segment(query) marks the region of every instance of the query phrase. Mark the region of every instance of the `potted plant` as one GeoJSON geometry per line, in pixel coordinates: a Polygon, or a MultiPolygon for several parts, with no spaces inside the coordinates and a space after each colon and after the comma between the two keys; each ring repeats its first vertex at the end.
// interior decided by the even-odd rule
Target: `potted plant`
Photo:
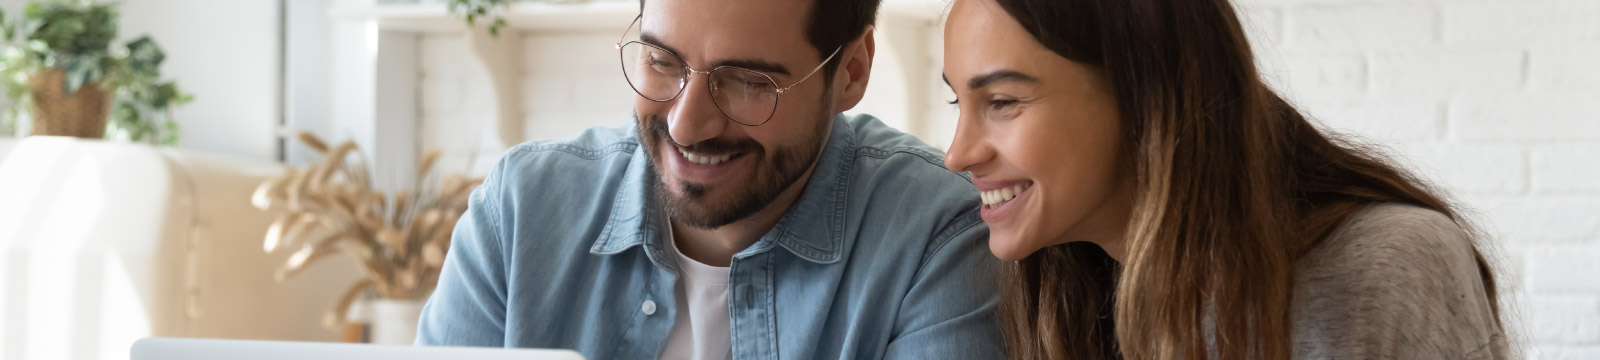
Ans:
{"type": "Polygon", "coordinates": [[[115,48],[110,45],[117,35],[119,14],[116,5],[95,3],[85,0],[47,0],[28,3],[20,19],[13,19],[0,8],[0,29],[5,37],[0,49],[0,81],[5,83],[6,95],[14,102],[7,119],[14,121],[21,109],[27,109],[32,120],[32,134],[103,138],[109,129],[118,138],[171,145],[176,143],[177,128],[171,117],[171,108],[193,100],[171,81],[161,81],[159,68],[166,55],[151,38],[142,36],[115,48]]]}
{"type": "Polygon", "coordinates": [[[501,29],[507,24],[502,15],[512,0],[449,0],[448,9],[451,14],[463,17],[468,26],[476,26],[478,19],[488,17],[493,19],[487,26],[491,36],[498,37],[501,29]]]}
{"type": "Polygon", "coordinates": [[[342,252],[355,260],[366,276],[346,290],[324,318],[324,326],[336,328],[347,321],[347,314],[353,302],[371,292],[378,298],[373,303],[372,342],[383,344],[411,344],[422,304],[437,283],[454,226],[466,210],[470,193],[483,180],[457,176],[437,177],[432,170],[441,152],[433,149],[422,155],[416,176],[418,188],[387,193],[374,189],[364,160],[353,142],[347,141],[331,147],[310,133],[302,132],[297,136],[306,146],[323,155],[322,161],[303,169],[289,168],[283,176],[263,182],[254,195],[251,203],[264,210],[280,205],[288,210],[269,227],[263,249],[269,253],[286,249],[295,251],[275,274],[280,282],[315,262],[342,252]]]}
{"type": "Polygon", "coordinates": [[[478,20],[487,18],[491,19],[486,28],[493,37],[498,37],[500,32],[507,24],[504,15],[513,1],[540,2],[560,4],[572,4],[583,3],[590,0],[448,0],[448,13],[463,18],[469,27],[476,27],[478,20]]]}

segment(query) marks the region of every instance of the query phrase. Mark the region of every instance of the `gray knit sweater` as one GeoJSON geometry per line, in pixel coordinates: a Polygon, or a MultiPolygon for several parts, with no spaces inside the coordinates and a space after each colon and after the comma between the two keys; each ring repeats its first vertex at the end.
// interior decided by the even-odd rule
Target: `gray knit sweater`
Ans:
{"type": "Polygon", "coordinates": [[[1369,207],[1348,220],[1296,263],[1295,287],[1291,304],[1294,356],[1299,359],[1508,359],[1508,341],[1496,324],[1472,251],[1472,241],[1458,225],[1439,212],[1406,205],[1384,204],[1369,207]]]}

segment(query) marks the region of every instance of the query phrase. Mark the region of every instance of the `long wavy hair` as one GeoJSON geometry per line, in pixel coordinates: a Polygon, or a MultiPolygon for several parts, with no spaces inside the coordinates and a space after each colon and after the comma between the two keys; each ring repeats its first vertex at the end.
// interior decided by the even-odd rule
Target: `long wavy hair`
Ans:
{"type": "MultiPolygon", "coordinates": [[[[1403,203],[1442,212],[1473,234],[1472,228],[1438,192],[1371,149],[1319,130],[1301,113],[1263,83],[1234,7],[1226,0],[994,0],[1043,46],[1072,61],[1093,66],[1109,80],[1119,109],[1127,171],[1135,188],[1124,261],[1119,264],[1092,243],[1072,243],[1048,247],[1002,270],[1000,318],[1013,359],[1287,359],[1291,357],[1290,311],[1293,263],[1352,215],[1374,203],[1403,203]]],[[[1474,245],[1478,267],[1497,320],[1500,308],[1490,265],[1474,245]]]]}

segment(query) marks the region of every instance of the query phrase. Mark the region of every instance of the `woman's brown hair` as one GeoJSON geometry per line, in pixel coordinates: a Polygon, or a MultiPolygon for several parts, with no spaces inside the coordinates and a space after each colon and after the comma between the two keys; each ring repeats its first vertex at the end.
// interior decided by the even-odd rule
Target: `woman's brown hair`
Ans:
{"type": "MultiPolygon", "coordinates": [[[[1440,196],[1419,179],[1385,160],[1378,152],[1320,131],[1261,80],[1236,12],[1228,0],[994,0],[1041,44],[1067,59],[1092,66],[1109,80],[1121,118],[1126,170],[1136,191],[1126,242],[1126,256],[1120,265],[1091,243],[1053,245],[1008,266],[1002,272],[1000,318],[1013,359],[1287,359],[1291,357],[1290,310],[1293,264],[1298,258],[1355,213],[1374,203],[1404,203],[1445,213],[1471,234],[1471,226],[1440,196]]],[[[1483,283],[1498,319],[1500,313],[1493,275],[1481,252],[1475,251],[1483,283]]]]}

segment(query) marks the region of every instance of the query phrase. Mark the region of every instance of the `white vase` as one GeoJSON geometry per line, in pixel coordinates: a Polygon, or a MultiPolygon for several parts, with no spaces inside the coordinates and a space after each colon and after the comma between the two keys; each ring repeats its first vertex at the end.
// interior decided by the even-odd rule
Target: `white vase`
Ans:
{"type": "Polygon", "coordinates": [[[404,300],[376,299],[371,303],[372,317],[370,321],[370,343],[381,345],[412,345],[416,337],[418,323],[425,300],[404,300]]]}

